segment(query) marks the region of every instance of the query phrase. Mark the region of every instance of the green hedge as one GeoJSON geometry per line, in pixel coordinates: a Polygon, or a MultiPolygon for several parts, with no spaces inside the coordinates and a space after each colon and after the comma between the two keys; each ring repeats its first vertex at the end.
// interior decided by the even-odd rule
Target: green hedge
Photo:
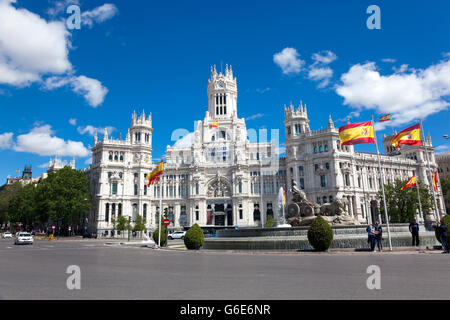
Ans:
{"type": "MultiPolygon", "coordinates": [[[[443,216],[442,218],[448,229],[449,232],[450,230],[450,215],[446,214],[448,215],[443,216]]],[[[437,227],[435,230],[435,235],[440,244],[441,243],[440,236],[438,229],[437,227]]],[[[447,240],[447,246],[450,246],[450,237],[448,237],[447,240]]]]}
{"type": "Polygon", "coordinates": [[[320,216],[317,216],[311,224],[307,234],[308,240],[311,245],[315,250],[320,251],[326,251],[330,246],[333,240],[333,233],[331,228],[327,221],[320,216]]]}
{"type": "Polygon", "coordinates": [[[187,249],[192,250],[198,250],[203,245],[204,241],[204,235],[202,229],[197,225],[199,224],[194,224],[186,233],[184,238],[184,242],[187,249]]]}

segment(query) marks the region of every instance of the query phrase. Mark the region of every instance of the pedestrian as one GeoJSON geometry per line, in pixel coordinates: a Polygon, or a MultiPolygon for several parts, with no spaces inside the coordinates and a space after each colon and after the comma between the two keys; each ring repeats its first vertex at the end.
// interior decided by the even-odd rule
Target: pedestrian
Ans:
{"type": "Polygon", "coordinates": [[[411,232],[412,236],[412,246],[419,246],[419,226],[415,219],[413,219],[409,226],[409,231],[411,232]]]}
{"type": "Polygon", "coordinates": [[[382,252],[383,248],[382,239],[383,241],[382,232],[382,228],[378,221],[376,221],[375,224],[375,236],[376,242],[379,252],[382,252]]]}
{"type": "Polygon", "coordinates": [[[440,237],[441,242],[443,250],[444,250],[443,253],[449,253],[449,249],[447,243],[447,227],[443,219],[437,225],[438,230],[440,237]]]}
{"type": "Polygon", "coordinates": [[[375,236],[376,235],[375,230],[375,226],[373,222],[372,224],[368,226],[366,230],[368,233],[368,242],[370,245],[370,250],[371,252],[375,252],[376,239],[375,236]]]}

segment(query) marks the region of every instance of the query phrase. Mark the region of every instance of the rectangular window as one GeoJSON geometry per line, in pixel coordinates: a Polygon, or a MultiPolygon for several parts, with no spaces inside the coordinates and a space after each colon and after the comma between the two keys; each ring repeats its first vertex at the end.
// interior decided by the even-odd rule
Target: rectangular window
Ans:
{"type": "Polygon", "coordinates": [[[321,178],[321,187],[326,187],[326,179],[325,175],[322,175],[321,178]]]}
{"type": "Polygon", "coordinates": [[[117,195],[117,183],[113,183],[112,186],[112,193],[113,195],[117,195]]]}
{"type": "Polygon", "coordinates": [[[301,189],[305,189],[304,178],[300,178],[300,185],[301,189]]]}

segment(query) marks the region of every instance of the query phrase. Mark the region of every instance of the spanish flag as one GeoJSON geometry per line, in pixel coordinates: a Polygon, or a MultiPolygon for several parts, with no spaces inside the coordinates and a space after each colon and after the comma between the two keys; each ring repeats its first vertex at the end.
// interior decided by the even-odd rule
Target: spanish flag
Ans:
{"type": "Polygon", "coordinates": [[[409,179],[401,189],[401,190],[405,190],[404,189],[417,186],[417,182],[415,174],[413,177],[409,179]]]}
{"type": "Polygon", "coordinates": [[[394,138],[391,139],[391,143],[394,147],[399,148],[401,144],[417,146],[422,146],[423,144],[422,143],[421,134],[420,123],[405,129],[397,134],[394,138]]]}
{"type": "Polygon", "coordinates": [[[391,114],[387,114],[387,115],[382,116],[379,118],[379,122],[381,122],[390,121],[391,119],[391,114]]]}
{"type": "Polygon", "coordinates": [[[434,191],[438,191],[438,187],[437,186],[438,182],[437,171],[435,171],[433,177],[432,181],[433,185],[434,191]]]}
{"type": "Polygon", "coordinates": [[[365,143],[375,143],[373,126],[371,120],[366,122],[357,123],[349,124],[345,125],[339,128],[339,137],[342,145],[351,145],[365,143]]]}
{"type": "Polygon", "coordinates": [[[209,125],[209,127],[210,129],[214,127],[218,128],[216,127],[218,127],[218,123],[216,120],[215,122],[209,125]]]}
{"type": "Polygon", "coordinates": [[[159,181],[159,179],[163,172],[164,166],[163,161],[161,160],[155,169],[150,173],[146,176],[146,177],[148,181],[147,186],[149,186],[155,182],[155,181],[159,181]]]}

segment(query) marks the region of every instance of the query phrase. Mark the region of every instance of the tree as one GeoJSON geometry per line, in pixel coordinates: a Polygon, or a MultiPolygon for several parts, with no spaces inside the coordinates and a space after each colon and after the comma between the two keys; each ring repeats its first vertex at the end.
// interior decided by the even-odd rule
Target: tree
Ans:
{"type": "Polygon", "coordinates": [[[91,203],[91,199],[90,184],[87,176],[80,170],[75,170],[67,166],[55,172],[50,172],[47,178],[42,181],[38,185],[42,203],[42,208],[45,208],[52,220],[61,220],[63,224],[74,223],[81,223],[84,215],[89,210],[91,203]]]}
{"type": "Polygon", "coordinates": [[[23,187],[21,183],[19,182],[15,182],[14,184],[5,186],[0,193],[0,228],[7,224],[10,220],[10,215],[9,206],[12,199],[22,188],[23,187]]]}
{"type": "Polygon", "coordinates": [[[124,233],[124,231],[130,229],[130,225],[129,220],[125,217],[121,215],[122,216],[118,216],[118,217],[115,221],[116,225],[116,229],[122,233],[122,238],[124,233]]]}
{"type": "Polygon", "coordinates": [[[273,227],[274,223],[274,219],[272,215],[269,215],[267,218],[267,220],[265,224],[266,229],[267,228],[269,228],[273,227]]]}
{"type": "Polygon", "coordinates": [[[146,230],[146,221],[143,217],[138,214],[136,218],[135,226],[134,227],[134,231],[140,232],[142,238],[142,231],[146,230]]]}
{"type": "MultiPolygon", "coordinates": [[[[450,178],[440,179],[440,183],[442,190],[442,192],[446,201],[446,203],[450,203],[450,178]]],[[[447,212],[449,212],[450,208],[446,208],[447,212]]]]}
{"type": "Polygon", "coordinates": [[[192,250],[198,250],[203,245],[204,241],[204,235],[202,229],[197,225],[199,224],[194,224],[186,233],[184,238],[184,242],[187,249],[192,250]]]}
{"type": "MultiPolygon", "coordinates": [[[[168,231],[167,227],[162,224],[162,221],[161,222],[161,228],[162,232],[161,233],[161,237],[160,241],[161,247],[163,247],[167,246],[168,238],[168,231]]],[[[159,238],[159,225],[153,233],[153,240],[154,240],[156,244],[158,244],[159,238]]],[[[160,219],[163,220],[162,218],[160,219]]]]}
{"type": "Polygon", "coordinates": [[[333,240],[333,232],[330,226],[326,220],[321,216],[317,216],[313,221],[308,230],[307,234],[308,240],[313,248],[318,251],[326,251],[330,246],[333,240]]]}
{"type": "Polygon", "coordinates": [[[28,228],[33,227],[36,222],[39,222],[38,216],[35,214],[37,206],[36,199],[36,188],[34,184],[29,184],[22,187],[10,200],[8,209],[10,216],[10,222],[21,222],[25,230],[30,229],[28,228]]]}
{"type": "MultiPolygon", "coordinates": [[[[402,190],[401,189],[406,181],[399,180],[395,180],[394,183],[385,184],[384,188],[385,188],[386,203],[389,215],[390,223],[408,223],[415,218],[416,213],[419,212],[419,201],[416,187],[412,187],[402,190]]],[[[422,208],[423,215],[431,214],[434,209],[433,197],[430,191],[429,186],[418,180],[419,186],[422,208]]],[[[384,206],[382,205],[380,210],[383,217],[384,211],[384,206]]],[[[379,196],[382,200],[382,191],[379,191],[379,196]]]]}

